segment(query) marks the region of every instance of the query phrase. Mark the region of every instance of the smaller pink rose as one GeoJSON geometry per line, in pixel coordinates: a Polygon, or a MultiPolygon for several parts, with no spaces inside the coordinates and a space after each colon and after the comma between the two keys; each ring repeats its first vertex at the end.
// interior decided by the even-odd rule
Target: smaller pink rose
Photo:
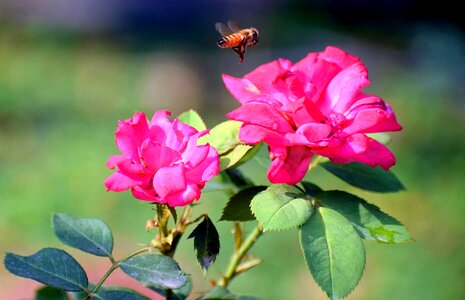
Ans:
{"type": "Polygon", "coordinates": [[[108,191],[119,192],[130,189],[135,198],[150,202],[165,203],[172,207],[186,205],[200,198],[201,192],[207,181],[219,174],[219,158],[216,149],[208,144],[202,145],[197,145],[197,139],[208,133],[208,129],[200,132],[194,128],[175,119],[171,121],[167,118],[171,113],[167,111],[157,111],[148,124],[145,114],[141,112],[134,113],[133,118],[119,122],[115,133],[117,146],[123,154],[110,157],[106,166],[111,169],[117,168],[116,172],[106,179],[104,183],[108,191]]]}

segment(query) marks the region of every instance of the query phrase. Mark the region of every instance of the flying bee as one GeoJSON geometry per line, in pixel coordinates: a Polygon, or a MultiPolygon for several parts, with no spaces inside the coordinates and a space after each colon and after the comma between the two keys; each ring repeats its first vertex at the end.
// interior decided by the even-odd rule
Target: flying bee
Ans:
{"type": "Polygon", "coordinates": [[[228,21],[227,25],[220,23],[215,24],[216,29],[222,36],[222,38],[218,40],[217,45],[221,48],[231,48],[234,52],[238,54],[241,64],[244,59],[244,55],[247,47],[253,46],[257,44],[259,40],[259,33],[257,29],[253,27],[245,29],[241,29],[238,25],[231,21],[228,21]]]}

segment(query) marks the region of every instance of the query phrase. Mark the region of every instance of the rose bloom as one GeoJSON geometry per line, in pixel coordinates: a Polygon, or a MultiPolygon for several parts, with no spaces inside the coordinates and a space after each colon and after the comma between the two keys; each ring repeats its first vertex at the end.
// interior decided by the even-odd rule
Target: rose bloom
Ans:
{"type": "Polygon", "coordinates": [[[109,158],[107,165],[110,169],[118,168],[116,172],[106,179],[104,183],[108,191],[118,192],[130,189],[135,198],[146,201],[160,203],[165,203],[172,207],[186,205],[200,198],[201,191],[207,181],[219,173],[219,158],[216,149],[208,144],[202,145],[197,145],[198,138],[208,133],[208,129],[200,132],[194,128],[181,122],[176,119],[171,122],[167,117],[171,113],[167,111],[157,111],[148,124],[145,114],[141,112],[134,113],[133,118],[119,122],[115,133],[117,146],[121,151],[123,155],[116,155],[109,158]]]}
{"type": "Polygon", "coordinates": [[[295,64],[283,58],[263,65],[241,78],[237,78],[224,74],[223,79],[228,91],[243,105],[226,116],[231,119],[243,122],[239,136],[240,140],[249,144],[255,144],[263,141],[268,144],[272,162],[267,173],[268,179],[273,183],[295,184],[302,180],[308,170],[311,159],[314,154],[325,156],[335,163],[360,162],[374,167],[379,166],[386,170],[396,163],[395,157],[385,146],[365,134],[401,130],[391,107],[379,97],[361,92],[370,82],[367,77],[367,68],[358,58],[334,47],[327,47],[323,52],[311,53],[295,64]]]}

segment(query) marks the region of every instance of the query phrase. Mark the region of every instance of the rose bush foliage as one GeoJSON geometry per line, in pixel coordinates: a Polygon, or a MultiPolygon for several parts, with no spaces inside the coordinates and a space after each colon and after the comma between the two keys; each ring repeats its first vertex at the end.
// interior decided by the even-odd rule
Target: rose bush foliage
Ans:
{"type": "MultiPolygon", "coordinates": [[[[134,299],[148,299],[143,295],[123,287],[110,287],[103,284],[114,270],[121,269],[125,274],[168,299],[184,299],[194,294],[202,299],[242,299],[255,297],[233,295],[228,289],[232,279],[262,263],[249,252],[261,235],[273,231],[298,230],[302,254],[313,278],[330,299],[341,299],[349,295],[359,283],[365,269],[366,255],[363,239],[385,244],[395,244],[411,240],[408,231],[399,221],[385,213],[378,207],[355,195],[340,190],[324,190],[310,181],[301,181],[309,170],[310,162],[315,155],[328,157],[332,162],[313,159],[312,167],[318,165],[353,186],[373,192],[397,192],[405,188],[389,169],[396,161],[394,155],[381,143],[371,138],[366,134],[402,130],[389,105],[379,97],[361,92],[369,83],[366,66],[356,57],[333,46],[322,52],[311,53],[295,64],[283,58],[263,65],[241,78],[223,75],[224,82],[231,94],[243,105],[227,115],[231,120],[215,126],[208,137],[200,138],[208,133],[201,117],[191,109],[172,121],[168,119],[170,111],[157,111],[149,122],[143,112],[136,112],[131,119],[119,121],[115,132],[116,144],[122,154],[108,158],[107,167],[116,171],[103,182],[108,191],[120,192],[130,190],[135,198],[148,202],[155,215],[145,222],[145,230],[158,229],[149,244],[121,258],[113,257],[113,235],[108,225],[97,219],[76,217],[65,214],[55,214],[52,219],[54,233],[60,241],[69,246],[97,256],[109,258],[112,264],[97,284],[90,282],[83,267],[66,251],[54,248],[45,248],[29,256],[6,253],[4,260],[5,269],[18,276],[33,279],[48,286],[37,291],[37,300],[52,292],[65,298],[134,299]],[[193,291],[192,279],[173,258],[183,235],[197,223],[190,233],[198,262],[204,275],[220,253],[220,235],[207,212],[192,214],[197,208],[190,204],[200,198],[205,184],[218,174],[222,174],[207,189],[225,192],[230,197],[223,210],[220,221],[232,222],[234,247],[229,265],[213,283],[211,291],[193,291]],[[246,163],[257,154],[259,147],[248,146],[263,142],[268,144],[272,162],[267,173],[271,185],[254,185],[253,174],[243,174],[239,166],[246,163]],[[255,228],[246,234],[242,222],[255,221],[255,228]],[[178,218],[176,206],[184,206],[178,218]]],[[[285,251],[289,245],[277,244],[285,251]]]]}

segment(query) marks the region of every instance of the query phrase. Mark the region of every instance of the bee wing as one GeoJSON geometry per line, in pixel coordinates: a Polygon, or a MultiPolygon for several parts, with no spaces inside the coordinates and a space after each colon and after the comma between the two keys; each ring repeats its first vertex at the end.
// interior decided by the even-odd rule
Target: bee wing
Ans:
{"type": "Polygon", "coordinates": [[[215,24],[215,28],[222,36],[226,36],[229,35],[233,33],[229,28],[228,26],[223,23],[218,22],[215,24]]]}
{"type": "Polygon", "coordinates": [[[240,31],[244,28],[240,26],[234,21],[230,20],[227,23],[228,26],[231,31],[236,32],[240,31]]]}

